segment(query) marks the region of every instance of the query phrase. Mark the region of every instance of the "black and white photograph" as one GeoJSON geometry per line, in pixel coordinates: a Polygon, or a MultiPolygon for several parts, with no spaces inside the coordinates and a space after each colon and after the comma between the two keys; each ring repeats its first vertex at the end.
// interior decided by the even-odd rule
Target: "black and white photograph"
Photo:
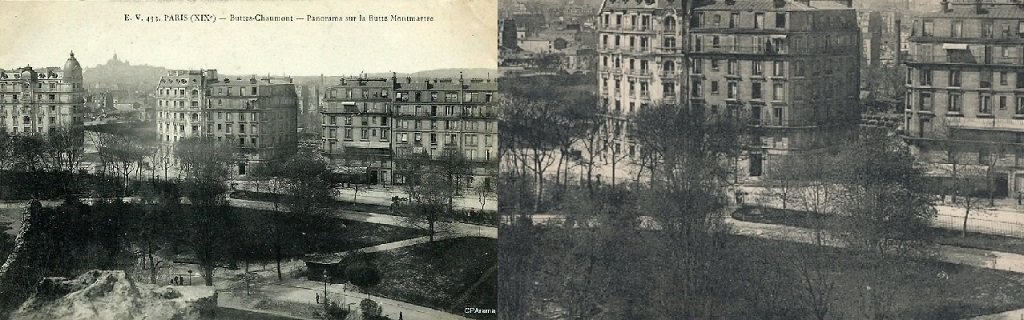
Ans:
{"type": "Polygon", "coordinates": [[[492,0],[296,1],[0,1],[0,180],[0,319],[240,319],[453,320],[498,318],[498,89],[497,2],[492,0]]]}
{"type": "Polygon", "coordinates": [[[1024,42],[1024,3],[1012,0],[500,0],[498,17],[501,126],[499,196],[499,313],[503,319],[1024,319],[1024,42]]]}

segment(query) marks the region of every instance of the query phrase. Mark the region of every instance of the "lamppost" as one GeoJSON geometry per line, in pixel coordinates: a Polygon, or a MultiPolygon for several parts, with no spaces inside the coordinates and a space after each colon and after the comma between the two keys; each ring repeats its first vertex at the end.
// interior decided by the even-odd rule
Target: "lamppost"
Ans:
{"type": "Polygon", "coordinates": [[[193,273],[194,272],[190,269],[187,271],[189,275],[189,283],[190,287],[192,285],[192,281],[191,281],[193,273]]]}
{"type": "Polygon", "coordinates": [[[324,290],[324,296],[326,300],[328,292],[328,290],[327,292],[328,284],[328,272],[326,268],[323,270],[324,290]]]}

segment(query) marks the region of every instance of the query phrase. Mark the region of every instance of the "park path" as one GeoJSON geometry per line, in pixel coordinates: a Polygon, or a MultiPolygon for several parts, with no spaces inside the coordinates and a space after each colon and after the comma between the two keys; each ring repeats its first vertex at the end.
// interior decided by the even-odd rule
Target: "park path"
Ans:
{"type": "MultiPolygon", "coordinates": [[[[330,293],[348,297],[357,304],[353,307],[358,310],[358,302],[365,298],[377,301],[386,315],[391,315],[393,319],[398,319],[399,312],[407,320],[461,320],[469,318],[425,307],[377,296],[345,290],[341,284],[333,284],[328,287],[330,293]]],[[[283,282],[265,284],[260,290],[270,299],[292,302],[315,304],[315,292],[322,293],[323,283],[299,279],[288,279],[283,282]]],[[[222,307],[282,316],[281,312],[254,308],[253,303],[245,303],[234,293],[229,290],[240,271],[221,269],[215,275],[214,285],[224,297],[224,304],[218,303],[222,307]]],[[[464,237],[482,237],[497,239],[497,228],[463,223],[451,223],[451,233],[435,235],[435,240],[464,237]]],[[[405,226],[402,217],[383,214],[342,210],[337,210],[333,213],[339,218],[355,221],[396,226],[405,226]]],[[[415,238],[401,240],[348,251],[377,252],[392,250],[430,242],[429,235],[415,238]]],[[[235,207],[266,210],[273,210],[273,204],[268,202],[228,198],[229,204],[235,207]]],[[[305,263],[301,260],[282,261],[282,272],[288,274],[305,267],[305,263]]],[[[169,272],[173,274],[186,274],[188,270],[199,270],[198,265],[184,264],[176,264],[169,272]]],[[[270,267],[255,272],[268,279],[276,278],[276,268],[270,267]]],[[[1,203],[0,208],[22,208],[27,204],[23,203],[1,203]]],[[[59,206],[61,201],[49,201],[42,203],[46,206],[59,206]]],[[[130,203],[138,200],[133,198],[124,198],[130,203]]],[[[194,285],[201,285],[201,281],[195,281],[194,285]]],[[[92,199],[82,199],[87,202],[92,199]]]]}
{"type": "MultiPolygon", "coordinates": [[[[328,292],[332,299],[342,299],[348,303],[355,303],[350,307],[354,310],[358,309],[358,303],[367,298],[376,301],[381,307],[384,315],[390,315],[396,320],[401,312],[403,319],[414,320],[463,320],[468,318],[423,306],[359,292],[348,289],[342,284],[328,284],[328,292]]],[[[302,304],[307,304],[311,307],[315,306],[317,293],[323,295],[325,283],[296,278],[287,278],[283,281],[276,281],[260,285],[256,290],[262,296],[274,301],[302,304]]],[[[215,275],[214,285],[219,291],[218,306],[273,315],[285,315],[299,319],[304,319],[281,311],[256,308],[255,304],[258,301],[231,290],[231,286],[236,282],[235,278],[243,271],[223,269],[215,275]]],[[[429,235],[346,251],[377,252],[397,249],[430,242],[429,235]]],[[[282,261],[282,273],[289,274],[304,267],[304,262],[300,260],[282,261]]],[[[266,279],[276,279],[276,268],[272,266],[261,270],[250,270],[266,279]]],[[[184,269],[198,269],[197,265],[178,264],[173,268],[182,269],[178,273],[185,273],[184,269]]],[[[450,235],[435,238],[443,239],[457,236],[450,235]]],[[[202,285],[198,280],[194,285],[202,285]]]]}
{"type": "MultiPolygon", "coordinates": [[[[933,258],[940,261],[951,263],[976,267],[1024,274],[1024,255],[996,251],[941,245],[937,245],[938,252],[933,258]]],[[[756,223],[736,220],[726,216],[725,221],[730,225],[733,233],[744,236],[803,243],[815,243],[815,231],[810,229],[781,225],[756,223]]],[[[1024,308],[1000,313],[975,317],[970,320],[1015,320],[1024,319],[1024,308]]],[[[834,247],[846,247],[845,243],[837,239],[826,235],[824,245],[834,247]]]]}
{"type": "MultiPolygon", "coordinates": [[[[335,200],[374,205],[391,206],[393,196],[404,197],[408,197],[407,193],[399,187],[389,186],[388,187],[376,185],[361,185],[358,189],[351,187],[345,187],[333,188],[336,192],[334,196],[335,200]]],[[[453,207],[460,210],[488,211],[493,212],[497,211],[497,206],[498,200],[496,195],[492,194],[485,197],[483,206],[481,205],[479,196],[470,193],[469,195],[457,196],[453,199],[453,207]]],[[[256,188],[252,185],[252,181],[244,180],[234,180],[235,188],[239,190],[256,191],[256,188]]]]}

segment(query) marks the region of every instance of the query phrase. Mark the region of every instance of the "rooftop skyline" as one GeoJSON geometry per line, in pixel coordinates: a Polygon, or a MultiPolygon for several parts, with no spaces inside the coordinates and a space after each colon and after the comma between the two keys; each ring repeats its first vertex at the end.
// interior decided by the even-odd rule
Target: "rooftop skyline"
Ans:
{"type": "Polygon", "coordinates": [[[116,53],[121,61],[177,69],[214,69],[227,74],[315,75],[324,74],[358,74],[362,72],[392,72],[407,73],[434,69],[457,68],[497,68],[496,0],[472,1],[442,0],[373,2],[331,1],[291,1],[257,2],[229,1],[210,3],[178,2],[114,3],[88,2],[8,2],[0,15],[0,31],[9,50],[0,51],[0,68],[63,66],[71,50],[85,68],[106,63],[116,53]],[[125,21],[125,15],[160,16],[178,14],[212,14],[220,18],[234,16],[353,16],[364,15],[434,16],[434,22],[316,22],[304,21],[282,22],[235,22],[221,19],[215,22],[155,22],[125,21]]]}

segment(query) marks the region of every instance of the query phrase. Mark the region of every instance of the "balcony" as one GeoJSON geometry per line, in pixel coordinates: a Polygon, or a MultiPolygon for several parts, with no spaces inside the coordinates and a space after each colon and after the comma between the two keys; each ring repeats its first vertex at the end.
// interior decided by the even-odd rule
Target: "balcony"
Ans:
{"type": "Polygon", "coordinates": [[[663,70],[659,73],[659,77],[664,79],[665,78],[674,78],[678,76],[678,72],[675,70],[663,70]]]}
{"type": "Polygon", "coordinates": [[[673,105],[678,103],[678,100],[676,96],[666,96],[662,98],[662,103],[664,104],[673,105]]]}
{"type": "Polygon", "coordinates": [[[681,47],[658,47],[657,50],[659,53],[666,54],[682,54],[683,52],[683,48],[681,47]]]}
{"type": "Polygon", "coordinates": [[[775,55],[786,54],[788,50],[785,46],[722,46],[718,47],[708,46],[702,46],[698,51],[696,47],[693,53],[725,54],[745,54],[768,55],[775,55]]]}
{"type": "Polygon", "coordinates": [[[1024,64],[1024,60],[1020,57],[979,57],[969,54],[943,55],[918,55],[905,54],[905,61],[910,64],[959,64],[982,65],[1020,65],[1024,64]]]}
{"type": "Polygon", "coordinates": [[[638,77],[648,77],[648,79],[651,75],[651,73],[649,69],[629,69],[627,73],[628,75],[638,77]]]}
{"type": "Polygon", "coordinates": [[[951,127],[966,129],[1001,131],[1024,132],[1024,119],[1011,119],[987,118],[947,117],[945,120],[947,125],[951,127]]]}

